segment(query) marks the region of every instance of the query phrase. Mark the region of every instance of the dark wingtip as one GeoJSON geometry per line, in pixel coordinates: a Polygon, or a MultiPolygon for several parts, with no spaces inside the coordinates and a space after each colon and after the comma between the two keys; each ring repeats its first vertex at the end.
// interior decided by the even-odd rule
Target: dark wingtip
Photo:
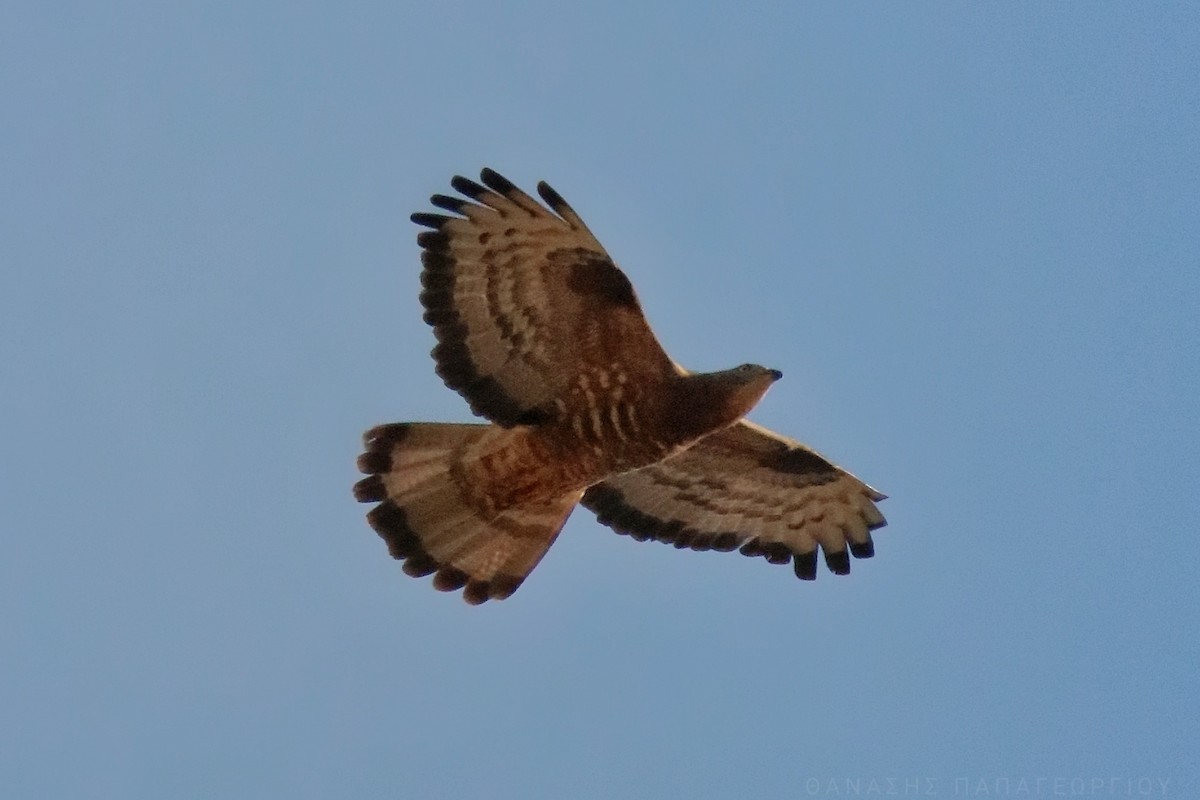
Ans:
{"type": "Polygon", "coordinates": [[[461,199],[441,194],[435,194],[430,197],[430,203],[436,207],[459,213],[467,206],[467,202],[461,199]]]}
{"type": "Polygon", "coordinates": [[[449,244],[449,240],[446,234],[438,231],[430,230],[419,232],[416,239],[418,246],[428,251],[441,251],[446,249],[449,244]]]}
{"type": "Polygon", "coordinates": [[[437,571],[439,566],[435,559],[423,551],[414,553],[407,558],[402,567],[404,573],[412,577],[423,577],[437,571]]]}
{"type": "Polygon", "coordinates": [[[487,193],[487,189],[479,184],[471,180],[460,175],[455,175],[451,180],[451,185],[455,190],[469,198],[476,199],[487,193]]]}
{"type": "Polygon", "coordinates": [[[412,423],[388,423],[375,426],[367,430],[363,435],[364,446],[372,450],[385,448],[390,449],[392,445],[404,439],[412,427],[412,423]]]}
{"type": "Polygon", "coordinates": [[[723,532],[714,537],[711,545],[711,549],[719,552],[730,552],[738,548],[739,537],[736,533],[730,532],[723,532]]]}
{"type": "Polygon", "coordinates": [[[776,542],[771,542],[761,546],[764,555],[767,561],[772,564],[784,564],[788,563],[792,556],[790,549],[784,544],[776,542]]]}
{"type": "Polygon", "coordinates": [[[749,557],[757,557],[766,555],[759,540],[756,538],[750,540],[741,547],[739,551],[742,555],[749,557]]]}
{"type": "Polygon", "coordinates": [[[793,563],[794,571],[797,577],[802,580],[812,581],[816,579],[817,565],[817,550],[804,553],[795,554],[793,563]]]}
{"type": "Polygon", "coordinates": [[[434,574],[433,587],[439,591],[453,591],[463,587],[469,582],[469,577],[463,570],[453,567],[446,566],[441,568],[434,574]]]}
{"type": "Polygon", "coordinates": [[[872,540],[868,537],[867,541],[861,543],[851,542],[849,544],[850,552],[855,558],[862,559],[873,557],[875,553],[874,544],[872,540]]]}
{"type": "Polygon", "coordinates": [[[387,497],[387,492],[380,475],[371,475],[354,483],[353,492],[356,501],[366,503],[384,501],[387,497]]]}
{"type": "Polygon", "coordinates": [[[850,573],[850,568],[849,553],[844,549],[839,551],[825,551],[825,559],[828,569],[833,573],[839,575],[845,575],[850,573]]]}
{"type": "Polygon", "coordinates": [[[436,230],[441,228],[446,223],[454,218],[445,215],[425,212],[418,212],[410,215],[410,219],[413,223],[436,230]]]}
{"type": "Polygon", "coordinates": [[[556,190],[544,181],[539,181],[536,187],[539,195],[549,206],[553,210],[561,215],[574,213],[572,208],[556,190]]]}
{"type": "Polygon", "coordinates": [[[502,195],[507,195],[516,190],[516,186],[506,178],[491,168],[486,167],[481,170],[480,177],[483,184],[502,195]]]}
{"type": "Polygon", "coordinates": [[[390,471],[392,466],[392,459],[390,448],[371,449],[359,455],[356,461],[356,466],[361,473],[369,475],[376,475],[390,471]]]}
{"type": "Polygon", "coordinates": [[[500,600],[510,597],[522,584],[525,578],[504,573],[499,573],[493,577],[489,584],[489,596],[491,599],[500,600]]]}

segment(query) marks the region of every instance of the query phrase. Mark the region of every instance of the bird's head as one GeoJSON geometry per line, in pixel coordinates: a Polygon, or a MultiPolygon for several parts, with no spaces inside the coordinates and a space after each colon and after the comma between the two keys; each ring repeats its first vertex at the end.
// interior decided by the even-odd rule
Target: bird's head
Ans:
{"type": "Polygon", "coordinates": [[[715,373],[720,383],[724,384],[729,388],[728,404],[737,410],[739,419],[755,406],[773,383],[782,377],[782,373],[778,370],[768,368],[760,365],[747,363],[731,369],[715,373]]]}
{"type": "Polygon", "coordinates": [[[696,375],[692,378],[704,387],[696,386],[702,395],[707,395],[717,407],[716,414],[722,424],[731,424],[746,415],[759,401],[771,385],[783,375],[780,371],[755,364],[743,364],[732,369],[696,375]]]}

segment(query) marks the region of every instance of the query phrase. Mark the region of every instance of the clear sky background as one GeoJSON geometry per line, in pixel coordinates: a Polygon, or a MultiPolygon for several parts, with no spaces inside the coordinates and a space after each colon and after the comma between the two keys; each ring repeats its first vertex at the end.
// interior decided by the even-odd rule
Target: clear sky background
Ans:
{"type": "Polygon", "coordinates": [[[1200,427],[1200,12],[1195,4],[657,4],[127,3],[9,3],[0,14],[0,535],[0,794],[16,798],[796,798],[881,789],[948,797],[1087,790],[1097,796],[1200,793],[1200,606],[1197,589],[1200,427]],[[361,430],[387,420],[470,420],[466,404],[435,377],[417,297],[419,264],[409,212],[486,164],[528,188],[544,177],[572,203],[627,272],[669,353],[696,371],[756,360],[785,372],[752,418],[813,445],[889,495],[874,559],[808,584],[758,558],[687,552],[617,536],[579,509],[539,568],[512,599],[475,608],[403,575],[350,497],[361,430]]]}

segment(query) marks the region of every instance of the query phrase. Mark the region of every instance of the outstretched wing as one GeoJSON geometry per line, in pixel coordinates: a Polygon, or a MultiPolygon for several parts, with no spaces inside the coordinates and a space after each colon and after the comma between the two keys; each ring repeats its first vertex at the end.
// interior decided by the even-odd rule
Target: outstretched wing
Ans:
{"type": "Polygon", "coordinates": [[[815,579],[818,547],[823,551],[828,568],[837,575],[850,572],[849,555],[866,559],[875,553],[870,531],[887,524],[874,503],[886,497],[803,445],[745,420],[706,438],[684,452],[648,467],[617,475],[589,488],[581,503],[596,514],[600,522],[637,539],[670,542],[678,548],[735,550],[779,564],[793,563],[797,578],[815,579]]]}
{"type": "Polygon", "coordinates": [[[505,426],[545,422],[563,411],[554,401],[597,369],[606,370],[618,365],[629,380],[659,379],[674,369],[646,322],[631,285],[573,209],[547,183],[538,183],[538,191],[549,210],[491,169],[481,171],[482,185],[458,176],[451,185],[468,200],[434,194],[432,204],[459,216],[424,213],[412,214],[412,221],[433,229],[418,235],[423,264],[421,301],[439,344],[433,350],[437,371],[448,386],[462,394],[474,412],[505,426]]]}

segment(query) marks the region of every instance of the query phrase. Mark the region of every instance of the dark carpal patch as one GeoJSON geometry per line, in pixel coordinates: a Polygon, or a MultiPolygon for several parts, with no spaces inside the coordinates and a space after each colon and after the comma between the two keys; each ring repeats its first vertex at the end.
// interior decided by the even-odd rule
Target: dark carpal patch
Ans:
{"type": "Polygon", "coordinates": [[[638,305],[631,282],[608,258],[586,249],[578,248],[552,252],[547,256],[552,268],[568,268],[567,284],[574,291],[610,305],[636,309],[638,305]]]}
{"type": "Polygon", "coordinates": [[[838,470],[827,461],[814,453],[802,448],[786,448],[766,455],[760,460],[763,466],[772,469],[793,474],[810,476],[809,485],[818,485],[836,480],[838,476],[838,470]]]}

